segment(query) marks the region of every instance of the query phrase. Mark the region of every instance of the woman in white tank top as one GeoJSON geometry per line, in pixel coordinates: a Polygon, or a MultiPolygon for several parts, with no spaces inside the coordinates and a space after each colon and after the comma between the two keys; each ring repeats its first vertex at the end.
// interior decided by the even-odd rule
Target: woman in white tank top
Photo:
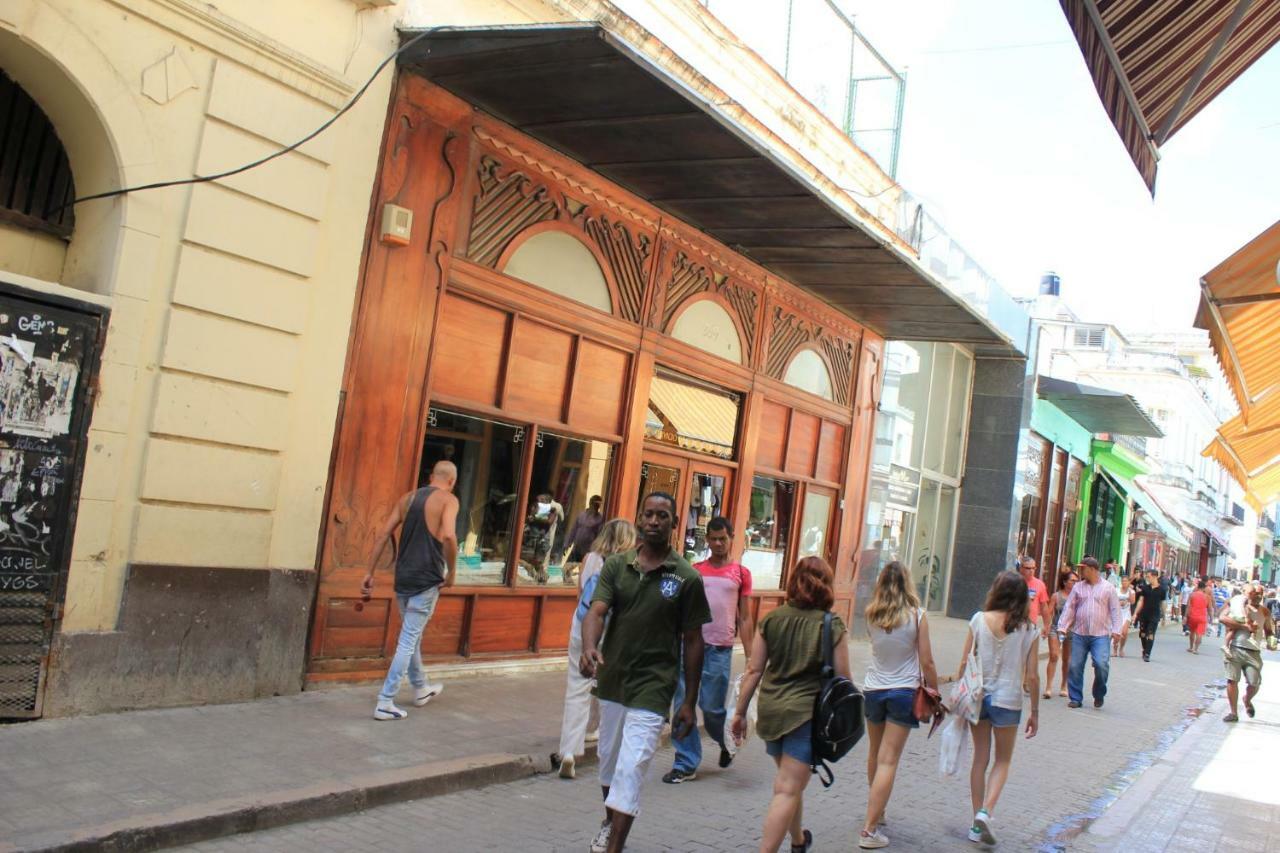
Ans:
{"type": "Polygon", "coordinates": [[[1006,571],[998,575],[988,593],[984,608],[972,617],[957,681],[961,678],[970,660],[971,652],[975,653],[982,671],[982,702],[979,721],[971,726],[973,737],[973,763],[970,778],[972,804],[975,814],[969,837],[971,841],[995,844],[991,815],[1007,780],[1022,714],[1024,683],[1030,695],[1031,710],[1025,728],[1027,738],[1034,737],[1038,730],[1038,704],[1040,696],[1038,666],[1039,632],[1029,618],[1028,586],[1020,573],[1006,571]],[[993,739],[995,747],[994,765],[990,763],[993,739]]]}
{"type": "Polygon", "coordinates": [[[871,645],[871,662],[864,679],[865,707],[869,743],[868,760],[869,795],[864,825],[859,838],[859,846],[865,850],[886,847],[889,842],[883,830],[884,812],[892,791],[899,761],[909,733],[920,724],[912,712],[916,691],[922,682],[936,690],[937,676],[929,639],[928,623],[908,570],[902,563],[895,561],[885,566],[879,574],[873,596],[864,614],[871,645]]]}

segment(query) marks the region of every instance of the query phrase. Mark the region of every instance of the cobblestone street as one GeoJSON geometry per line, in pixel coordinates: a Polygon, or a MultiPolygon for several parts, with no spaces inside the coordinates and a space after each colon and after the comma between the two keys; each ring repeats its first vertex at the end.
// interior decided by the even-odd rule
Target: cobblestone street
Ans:
{"type": "MultiPolygon", "coordinates": [[[[1200,656],[1186,655],[1181,634],[1166,626],[1149,665],[1136,656],[1113,660],[1112,690],[1104,710],[1069,710],[1061,697],[1043,703],[1041,735],[1017,746],[1011,777],[994,819],[1001,848],[1006,850],[1073,849],[1076,837],[1152,762],[1220,691],[1221,660],[1210,639],[1200,656]]],[[[280,850],[384,851],[389,849],[561,851],[586,849],[601,814],[594,768],[588,767],[571,783],[546,774],[511,783],[373,809],[353,816],[311,822],[194,845],[189,851],[280,850]]],[[[749,743],[729,771],[703,765],[698,780],[678,786],[663,785],[658,778],[670,767],[671,749],[663,749],[654,760],[629,851],[718,851],[754,849],[770,793],[772,766],[758,742],[749,743]]],[[[967,776],[943,779],[937,772],[937,742],[918,732],[909,740],[888,815],[888,833],[896,850],[970,849],[965,833],[969,823],[967,776]]],[[[814,782],[807,793],[805,824],[814,832],[817,849],[852,849],[865,803],[864,746],[839,765],[836,786],[824,791],[814,782]]],[[[954,652],[948,648],[940,660],[946,668],[954,666],[954,652]]],[[[1263,716],[1277,711],[1276,705],[1263,705],[1263,716]]]]}

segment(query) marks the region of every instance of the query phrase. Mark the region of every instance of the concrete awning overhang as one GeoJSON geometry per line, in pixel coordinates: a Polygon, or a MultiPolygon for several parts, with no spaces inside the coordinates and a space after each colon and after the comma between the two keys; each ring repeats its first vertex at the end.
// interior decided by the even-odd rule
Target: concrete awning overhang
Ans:
{"type": "Polygon", "coordinates": [[[638,48],[595,22],[520,26],[452,27],[402,30],[402,40],[416,40],[401,57],[401,66],[553,148],[735,250],[781,278],[802,287],[886,338],[966,343],[993,354],[1023,355],[1020,346],[921,265],[913,249],[848,195],[837,199],[798,163],[804,157],[750,130],[705,95],[716,87],[651,37],[638,48]]]}
{"type": "Polygon", "coordinates": [[[1163,438],[1163,433],[1142,409],[1133,397],[1119,392],[1048,377],[1040,376],[1037,382],[1037,395],[1051,402],[1090,432],[1157,438],[1163,438]]]}

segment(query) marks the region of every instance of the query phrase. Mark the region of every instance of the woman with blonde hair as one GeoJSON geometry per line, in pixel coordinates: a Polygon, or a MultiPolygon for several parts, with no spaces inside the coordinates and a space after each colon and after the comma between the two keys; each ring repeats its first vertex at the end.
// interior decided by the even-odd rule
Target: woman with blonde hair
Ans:
{"type": "MultiPolygon", "coordinates": [[[[772,796],[765,818],[760,853],[775,853],[789,831],[792,853],[806,853],[813,845],[813,834],[802,826],[803,793],[812,774],[812,720],[823,664],[822,638],[824,619],[834,603],[832,568],[819,557],[807,557],[799,561],[788,578],[785,604],[769,612],[758,625],[730,730],[736,742],[741,743],[746,731],[745,713],[759,684],[757,732],[777,766],[772,796]]],[[[848,678],[850,672],[846,630],[841,618],[833,615],[831,630],[835,674],[848,678]]]]}
{"type": "Polygon", "coordinates": [[[619,518],[605,522],[582,563],[578,580],[580,593],[577,607],[571,621],[568,650],[569,664],[566,681],[565,704],[559,752],[551,756],[553,764],[558,763],[560,778],[575,779],[576,757],[584,753],[589,723],[598,716],[595,699],[591,695],[593,680],[585,677],[579,672],[579,663],[582,653],[582,620],[588,610],[605,560],[613,555],[629,551],[635,547],[637,535],[634,525],[628,520],[619,518]]]}
{"type": "Polygon", "coordinates": [[[913,709],[916,692],[921,683],[937,690],[938,678],[932,654],[927,616],[913,585],[909,568],[894,560],[880,571],[871,600],[863,613],[871,643],[871,662],[864,679],[865,712],[869,746],[867,767],[869,792],[865,821],[859,837],[859,848],[876,849],[888,846],[889,841],[883,830],[885,809],[891,794],[900,758],[911,730],[920,726],[913,709]]]}

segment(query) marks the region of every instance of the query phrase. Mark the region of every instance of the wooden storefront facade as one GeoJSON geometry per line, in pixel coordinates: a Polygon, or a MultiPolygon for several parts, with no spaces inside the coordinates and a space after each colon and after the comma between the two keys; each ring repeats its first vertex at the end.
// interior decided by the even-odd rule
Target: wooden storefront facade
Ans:
{"type": "Polygon", "coordinates": [[[787,569],[801,553],[821,553],[836,569],[837,609],[849,616],[884,341],[843,314],[596,174],[414,75],[402,74],[388,121],[348,357],[319,561],[320,580],[309,654],[312,681],[363,678],[383,672],[400,628],[388,573],[380,574],[372,601],[362,601],[359,587],[373,550],[376,531],[399,496],[418,486],[437,459],[449,458],[459,466],[459,570],[456,584],[444,590],[423,643],[423,657],[439,661],[529,657],[563,653],[577,592],[564,560],[566,530],[592,494],[602,496],[605,517],[634,518],[641,494],[663,488],[678,499],[682,546],[698,550],[699,532],[713,513],[728,516],[757,568],[757,616],[780,603],[787,569]],[[409,245],[393,245],[378,238],[387,204],[413,212],[409,245]],[[526,522],[553,503],[560,521],[550,530],[526,522]]]}

